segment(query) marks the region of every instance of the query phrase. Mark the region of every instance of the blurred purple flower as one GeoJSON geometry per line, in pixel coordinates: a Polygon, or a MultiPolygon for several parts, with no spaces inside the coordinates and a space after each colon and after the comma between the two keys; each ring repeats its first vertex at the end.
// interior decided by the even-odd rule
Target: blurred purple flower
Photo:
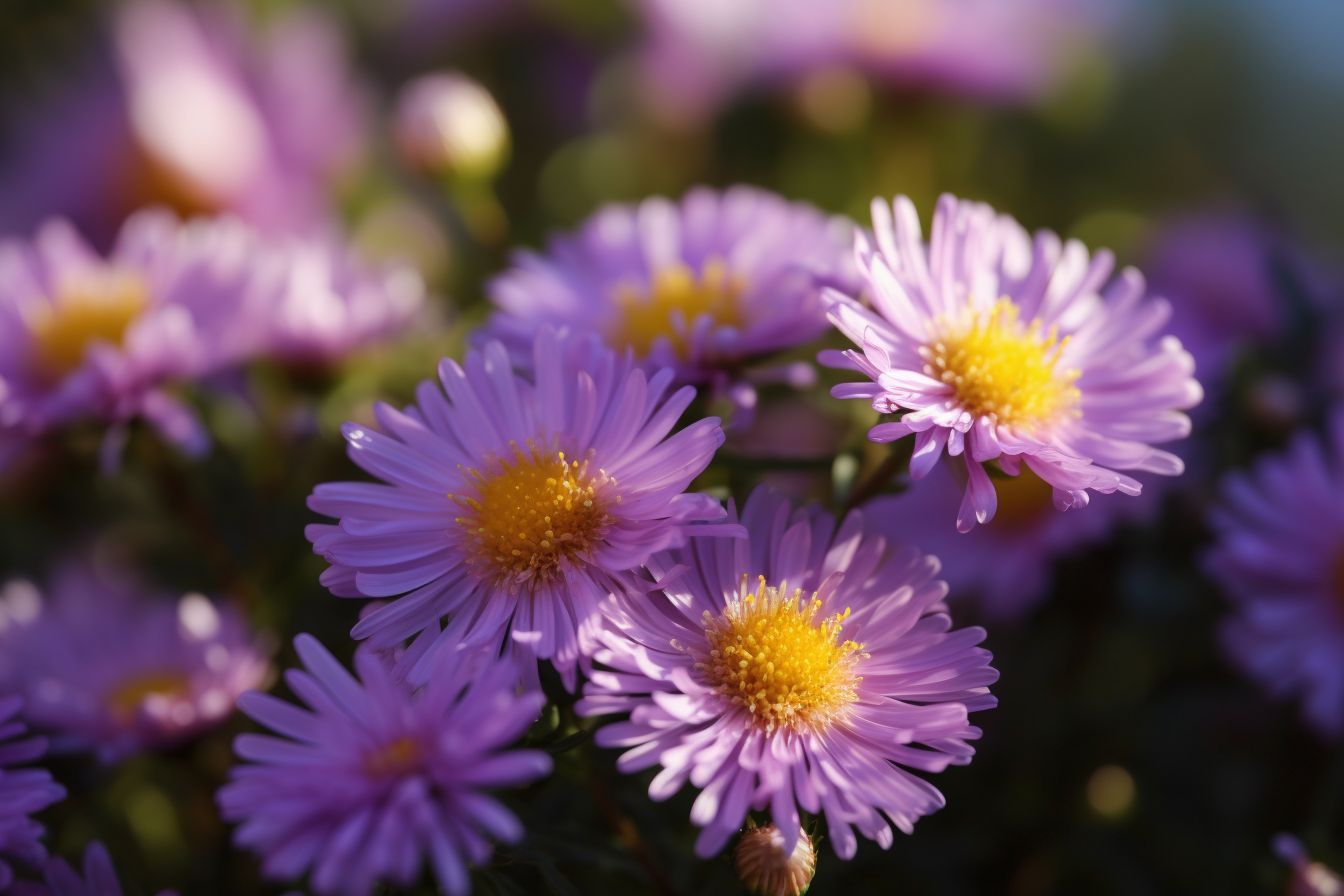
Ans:
{"type": "MultiPolygon", "coordinates": [[[[92,842],[86,849],[81,874],[62,859],[50,859],[43,868],[43,881],[39,883],[20,883],[13,888],[12,896],[122,896],[123,890],[110,857],[105,847],[100,842],[92,842]]],[[[163,891],[158,896],[176,896],[169,891],[163,891]]]]}
{"type": "Polygon", "coordinates": [[[917,214],[909,199],[872,203],[876,245],[859,237],[860,267],[868,282],[871,304],[828,290],[830,320],[860,349],[822,352],[823,363],[864,373],[868,381],[834,387],[835,397],[867,399],[879,413],[903,415],[872,427],[869,438],[880,443],[915,436],[910,475],[919,480],[945,455],[962,458],[968,480],[956,525],[962,533],[994,517],[997,491],[984,465],[992,460],[1010,476],[1027,469],[1053,486],[1055,506],[1063,510],[1087,505],[1090,492],[1138,495],[1142,485],[1122,470],[1177,476],[1184,470],[1180,457],[1151,445],[1188,436],[1191,422],[1183,411],[1199,403],[1203,392],[1192,376],[1193,361],[1174,338],[1159,336],[1170,311],[1165,301],[1145,297],[1143,276],[1129,268],[1107,287],[1114,261],[1108,251],[1090,257],[1082,245],[1042,230],[1033,238],[1013,220],[984,205],[943,196],[936,211],[929,244],[923,243],[917,214]]]}
{"type": "Polygon", "coordinates": [[[31,815],[64,798],[65,790],[53,781],[49,773],[43,769],[18,767],[41,757],[46,749],[46,739],[38,737],[23,737],[27,729],[18,716],[23,702],[18,696],[0,697],[0,892],[7,892],[14,879],[13,871],[5,859],[15,859],[30,864],[40,863],[46,854],[40,842],[44,832],[41,825],[31,819],[31,815]]]}
{"type": "Polygon", "coordinates": [[[158,203],[189,213],[230,211],[267,232],[294,232],[327,219],[330,180],[361,153],[366,103],[347,63],[338,30],[313,7],[278,18],[264,32],[251,32],[240,19],[237,8],[221,4],[197,8],[164,0],[135,0],[114,12],[110,58],[94,59],[77,82],[68,85],[16,131],[23,135],[6,163],[0,189],[7,199],[0,211],[0,231],[25,231],[52,214],[70,217],[101,242],[131,210],[158,203]],[[89,164],[88,147],[98,146],[98,164],[89,164]]]}
{"type": "Polygon", "coordinates": [[[1162,497],[1147,490],[1135,501],[1097,501],[1066,515],[1054,511],[1051,488],[1031,472],[994,479],[999,507],[993,520],[969,533],[957,533],[949,523],[953,522],[964,488],[952,471],[939,466],[900,495],[877,497],[863,507],[874,529],[901,543],[913,543],[942,560],[941,576],[948,582],[953,607],[964,607],[973,600],[986,620],[1011,621],[1025,617],[1047,596],[1054,560],[1103,541],[1121,522],[1155,516],[1162,497]]]}
{"type": "Polygon", "coordinates": [[[286,672],[286,681],[307,706],[302,709],[265,694],[249,693],[241,699],[242,710],[280,736],[240,734],[234,746],[243,761],[218,796],[225,818],[240,823],[235,842],[265,856],[264,871],[272,879],[289,880],[310,871],[312,888],[319,893],[368,894],[381,882],[410,886],[427,859],[441,888],[452,895],[469,892],[467,866],[483,863],[492,852],[491,839],[515,843],[524,833],[516,817],[485,791],[526,784],[551,772],[551,758],[542,751],[508,749],[536,719],[545,701],[540,693],[517,694],[516,669],[506,663],[454,650],[441,651],[426,686],[414,691],[394,676],[388,662],[366,647],[355,654],[356,681],[312,636],[300,635],[294,644],[306,669],[286,672]]]}
{"type": "Polygon", "coordinates": [[[147,211],[130,218],[107,257],[96,254],[66,222],[46,224],[31,241],[0,243],[0,441],[19,442],[87,417],[118,425],[138,416],[147,419],[168,440],[193,453],[203,451],[209,440],[193,414],[164,389],[171,383],[199,378],[239,359],[247,350],[247,336],[238,326],[239,313],[256,287],[250,254],[255,239],[242,225],[226,220],[180,223],[170,215],[147,211]]]}
{"type": "Polygon", "coordinates": [[[1236,613],[1224,628],[1224,643],[1230,656],[1275,697],[1301,696],[1307,720],[1324,735],[1338,739],[1344,732],[1344,410],[1334,411],[1326,440],[1306,431],[1296,437],[1286,452],[1260,460],[1249,472],[1230,475],[1222,487],[1222,503],[1209,517],[1218,542],[1204,557],[1204,566],[1234,603],[1236,613]]]}
{"type": "Polygon", "coordinates": [[[584,715],[627,714],[630,718],[598,729],[597,743],[626,749],[617,766],[629,774],[661,764],[648,792],[655,800],[667,799],[689,781],[701,791],[691,810],[691,821],[704,828],[695,846],[699,856],[713,855],[738,831],[749,810],[769,810],[785,855],[792,853],[802,833],[799,811],[825,814],[831,844],[843,859],[855,855],[855,830],[886,848],[893,844],[892,824],[908,834],[917,819],[943,806],[942,794],[906,769],[934,772],[970,761],[979,730],[968,723],[968,713],[996,705],[987,687],[997,679],[978,627],[954,631],[941,603],[947,587],[936,579],[938,560],[889,542],[856,510],[839,523],[817,507],[797,508],[763,488],[748,500],[742,519],[749,537],[698,540],[685,549],[656,555],[647,566],[663,589],[646,599],[613,605],[578,712],[584,715]]]}
{"type": "Polygon", "coordinates": [[[423,633],[446,646],[511,643],[529,655],[551,660],[570,683],[588,630],[598,624],[600,603],[607,595],[639,588],[636,571],[651,553],[678,545],[702,522],[722,519],[724,510],[711,496],[684,492],[692,479],[705,469],[724,437],[717,418],[703,418],[668,437],[695,394],[688,386],[669,395],[670,369],[649,376],[591,335],[564,335],[543,327],[535,338],[532,379],[514,374],[504,345],[495,341],[468,353],[464,365],[445,359],[439,367],[440,385],[426,380],[417,391],[417,404],[402,412],[382,403],[374,410],[383,433],[350,423],[344,429],[352,461],[388,484],[359,482],[319,484],[309,501],[311,509],[340,521],[307,528],[316,552],[332,563],[321,579],[339,597],[400,597],[363,618],[352,633],[384,649],[423,633]],[[452,617],[441,634],[437,625],[443,616],[452,617]]]}
{"type": "Polygon", "coordinates": [[[499,309],[488,330],[511,345],[529,345],[537,327],[548,324],[597,332],[618,349],[630,348],[649,371],[672,366],[680,383],[704,384],[722,392],[735,385],[749,390],[740,368],[759,357],[805,344],[827,330],[819,293],[821,283],[852,290],[857,285],[852,258],[853,224],[758,189],[739,186],[720,193],[702,188],[691,191],[678,203],[657,197],[634,205],[610,205],[596,212],[577,232],[554,237],[544,254],[525,251],[516,254],[512,268],[492,281],[489,292],[499,309]]]}
{"type": "Polygon", "coordinates": [[[1086,51],[1094,51],[1102,33],[1108,29],[1114,4],[1103,0],[1036,0],[1007,4],[990,0],[910,0],[896,5],[877,0],[841,0],[829,4],[805,0],[739,0],[730,4],[708,0],[637,0],[649,34],[639,60],[646,93],[664,115],[678,121],[698,121],[745,87],[793,80],[823,68],[839,66],[857,69],[891,84],[1008,101],[1031,101],[1050,91],[1086,51]]]}
{"type": "Polygon", "coordinates": [[[29,582],[10,582],[0,596],[0,692],[20,693],[25,699],[25,717],[36,726],[50,732],[58,749],[92,749],[105,761],[115,761],[139,750],[176,744],[228,717],[239,694],[262,683],[268,666],[262,650],[238,614],[195,593],[173,601],[147,597],[135,582],[71,563],[54,575],[45,598],[29,582]]]}
{"type": "Polygon", "coordinates": [[[378,266],[368,263],[333,239],[312,237],[281,240],[255,250],[253,266],[262,285],[249,292],[250,307],[240,314],[240,325],[249,329],[244,339],[249,351],[289,365],[329,364],[340,360],[358,350],[402,334],[427,321],[424,283],[412,267],[400,265],[378,266]]]}

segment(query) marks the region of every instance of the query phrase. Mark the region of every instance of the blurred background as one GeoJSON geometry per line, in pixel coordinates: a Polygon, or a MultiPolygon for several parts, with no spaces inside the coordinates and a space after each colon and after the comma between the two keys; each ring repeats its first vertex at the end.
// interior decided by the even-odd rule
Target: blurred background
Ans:
{"type": "MultiPolygon", "coordinates": [[[[183,214],[230,213],[276,236],[321,230],[348,235],[369,257],[413,263],[431,287],[435,325],[322,365],[254,364],[245,371],[247,401],[216,397],[200,406],[218,449],[196,462],[137,434],[118,473],[95,476],[98,433],[77,433],[0,479],[0,574],[39,578],[75,545],[132,557],[166,587],[234,598],[277,644],[310,630],[344,657],[359,606],[329,597],[303,534],[312,485],[353,476],[336,431],[341,420],[366,418],[374,397],[399,401],[486,316],[483,285],[518,246],[536,247],[607,202],[680,194],[691,185],[751,183],[866,222],[871,198],[909,194],[926,217],[943,191],[987,201],[1032,228],[1048,227],[1138,266],[1175,306],[1174,327],[1194,353],[1208,395],[1185,453],[1190,472],[1087,542],[1053,552],[1024,609],[1003,620],[968,599],[960,619],[985,622],[1001,678],[974,764],[938,776],[949,804],[885,853],[868,843],[846,864],[823,848],[814,893],[1056,894],[1287,893],[1288,871],[1269,846],[1276,832],[1295,832],[1323,862],[1344,864],[1344,756],[1303,724],[1294,704],[1270,701],[1223,657],[1217,632],[1228,605],[1198,566],[1209,537],[1202,519],[1221,475],[1322,421],[1344,387],[1344,176],[1344,5],[1334,0],[831,0],[434,0],[212,3],[9,0],[0,8],[0,234],[28,237],[42,220],[64,215],[102,247],[131,210],[165,204],[183,214]],[[449,80],[417,99],[415,79],[438,72],[449,80]]],[[[478,893],[734,893],[729,860],[693,861],[687,796],[655,806],[636,780],[617,780],[611,757],[587,745],[549,781],[511,797],[531,836],[477,877],[478,893]],[[583,794],[606,791],[638,828],[641,858],[583,794]],[[654,884],[640,861],[663,869],[654,884]]],[[[236,721],[181,748],[101,767],[75,755],[53,762],[72,797],[46,814],[53,851],[73,856],[93,837],[108,842],[132,894],[172,886],[187,894],[268,892],[251,858],[231,851],[212,799],[230,764],[236,721]]],[[[824,501],[845,472],[876,462],[862,411],[814,401],[811,457],[775,457],[732,442],[716,486],[740,495],[764,474],[824,501]]],[[[992,593],[1008,559],[962,587],[992,593]]]]}

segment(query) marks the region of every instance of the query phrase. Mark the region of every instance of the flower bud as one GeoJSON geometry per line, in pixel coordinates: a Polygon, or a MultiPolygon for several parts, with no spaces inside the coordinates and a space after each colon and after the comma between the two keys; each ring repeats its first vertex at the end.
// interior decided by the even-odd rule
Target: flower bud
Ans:
{"type": "Polygon", "coordinates": [[[408,164],[426,174],[459,177],[471,180],[487,180],[499,171],[508,154],[509,136],[507,123],[491,94],[477,82],[457,73],[443,72],[422,76],[404,86],[398,98],[394,120],[394,138],[400,153],[408,164]]]}
{"type": "Polygon", "coordinates": [[[743,833],[734,851],[734,864],[740,880],[751,896],[802,896],[807,890],[815,873],[816,853],[811,838],[803,831],[791,853],[784,853],[784,837],[774,824],[751,828],[743,833]]]}

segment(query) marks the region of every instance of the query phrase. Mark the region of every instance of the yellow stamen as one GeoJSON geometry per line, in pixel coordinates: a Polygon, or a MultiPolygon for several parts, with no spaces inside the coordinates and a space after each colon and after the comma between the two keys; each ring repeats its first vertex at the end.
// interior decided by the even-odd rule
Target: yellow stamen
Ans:
{"type": "Polygon", "coordinates": [[[403,736],[369,751],[364,757],[364,770],[370,775],[376,777],[391,777],[407,774],[421,765],[423,758],[423,750],[419,741],[411,736],[403,736]]]}
{"type": "Polygon", "coordinates": [[[134,718],[146,704],[154,699],[174,699],[184,697],[189,692],[190,684],[186,677],[175,671],[157,671],[134,677],[121,684],[105,697],[105,702],[114,717],[125,719],[134,718]]]}
{"type": "Polygon", "coordinates": [[[658,338],[665,337],[680,358],[686,358],[689,353],[689,333],[694,322],[703,315],[709,315],[715,327],[741,326],[742,318],[739,300],[744,290],[741,278],[729,273],[722,261],[709,259],[698,274],[683,264],[675,264],[657,272],[647,292],[634,285],[622,285],[615,290],[615,303],[619,313],[609,328],[608,337],[614,344],[632,347],[638,356],[647,355],[658,338]]]}
{"type": "Polygon", "coordinates": [[[81,365],[90,346],[99,342],[119,347],[129,326],[148,304],[147,288],[142,278],[133,273],[105,268],[86,272],[61,280],[50,303],[43,303],[29,319],[32,338],[34,368],[39,377],[49,382],[59,381],[81,365]]]}
{"type": "Polygon", "coordinates": [[[925,361],[925,373],[953,387],[960,405],[974,415],[993,418],[999,424],[1032,429],[1045,426],[1065,414],[1075,414],[1080,391],[1074,386],[1079,370],[1056,370],[1060,356],[1068,343],[1068,337],[1059,340],[1055,326],[1045,333],[1037,320],[1026,326],[1020,322],[1017,308],[1008,298],[1000,298],[989,310],[967,311],[958,318],[943,320],[939,337],[919,350],[925,361]]]}
{"type": "Polygon", "coordinates": [[[474,469],[465,470],[474,488],[468,493],[449,495],[465,512],[455,520],[469,536],[475,551],[469,562],[483,576],[502,584],[530,587],[554,579],[563,568],[586,557],[600,539],[611,521],[608,508],[621,499],[614,494],[615,480],[603,470],[593,468],[588,459],[572,460],[562,451],[546,451],[530,443],[526,450],[512,444],[513,457],[493,459],[485,472],[474,469]]]}
{"type": "Polygon", "coordinates": [[[840,639],[841,630],[850,613],[849,609],[820,620],[816,619],[823,603],[815,594],[806,598],[799,588],[790,593],[786,582],[770,587],[761,576],[754,591],[750,591],[744,575],[738,594],[717,618],[707,611],[702,618],[710,650],[695,665],[699,671],[721,694],[748,711],[767,731],[785,725],[796,729],[824,727],[857,698],[856,688],[861,679],[855,672],[856,661],[865,657],[860,643],[840,639]]]}

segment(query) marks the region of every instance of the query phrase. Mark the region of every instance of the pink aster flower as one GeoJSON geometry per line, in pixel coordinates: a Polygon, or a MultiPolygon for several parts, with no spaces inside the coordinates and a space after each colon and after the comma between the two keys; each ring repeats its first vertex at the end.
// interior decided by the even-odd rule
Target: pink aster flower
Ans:
{"type": "Polygon", "coordinates": [[[598,211],[574,233],[555,237],[544,254],[520,252],[511,269],[493,280],[489,291],[500,312],[491,320],[490,332],[509,343],[530,345],[537,328],[548,324],[596,332],[617,349],[630,348],[649,371],[671,366],[680,382],[710,385],[721,392],[733,385],[751,391],[739,368],[765,355],[803,345],[827,330],[819,293],[822,283],[848,288],[855,285],[850,247],[854,228],[849,223],[759,189],[738,186],[721,193],[702,188],[691,191],[679,203],[656,197],[634,205],[610,205],[598,211]]]}
{"type": "Polygon", "coordinates": [[[361,349],[394,338],[427,321],[424,285],[416,270],[404,265],[373,265],[329,237],[283,239],[255,248],[253,264],[262,285],[251,291],[249,307],[240,315],[250,351],[289,365],[322,365],[336,362],[361,349]]]}
{"type": "Polygon", "coordinates": [[[46,749],[46,739],[38,737],[25,737],[26,727],[18,717],[23,701],[17,697],[0,697],[0,892],[7,892],[14,879],[12,870],[6,859],[16,859],[29,864],[40,863],[45,855],[41,842],[43,828],[30,816],[65,797],[65,790],[54,782],[46,770],[24,766],[43,755],[46,749]]]}
{"type": "Polygon", "coordinates": [[[95,750],[104,761],[115,761],[135,751],[178,743],[231,715],[237,695],[264,680],[267,664],[261,649],[237,614],[195,593],[175,601],[147,598],[138,583],[70,564],[55,575],[45,597],[27,582],[10,582],[0,596],[0,691],[23,694],[27,720],[52,734],[58,748],[95,750]]]}
{"type": "Polygon", "coordinates": [[[1298,436],[1285,453],[1261,460],[1248,472],[1231,475],[1223,486],[1222,503],[1209,518],[1218,542],[1205,556],[1205,568],[1235,604],[1236,613],[1224,629],[1224,643],[1232,658],[1275,697],[1300,696],[1308,722],[1332,739],[1344,735],[1344,559],[1344,410],[1334,412],[1326,441],[1306,432],[1298,436]]]}
{"type": "Polygon", "coordinates": [[[640,588],[637,570],[653,552],[674,547],[696,532],[717,532],[692,525],[722,519],[724,511],[711,496],[685,493],[690,482],[705,469],[724,437],[717,418],[702,419],[670,434],[695,393],[689,386],[671,393],[671,370],[647,376],[629,357],[606,349],[595,336],[561,335],[547,328],[536,335],[530,378],[514,373],[504,345],[495,341],[468,353],[464,364],[443,360],[438,383],[424,382],[417,391],[417,404],[403,411],[379,404],[375,412],[381,431],[350,423],[344,429],[352,461],[383,481],[319,484],[309,501],[311,509],[340,521],[308,527],[315,550],[332,564],[321,579],[338,596],[396,599],[365,616],[352,633],[384,649],[422,633],[449,645],[510,643],[553,663],[571,682],[585,633],[595,627],[604,597],[640,588]]]}
{"type": "Polygon", "coordinates": [[[935,772],[970,761],[979,730],[968,723],[968,713],[995,705],[987,687],[997,678],[979,628],[953,630],[941,602],[947,587],[935,578],[939,562],[913,549],[889,544],[858,510],[839,523],[817,507],[797,508],[764,489],[755,491],[742,514],[748,538],[699,540],[689,548],[658,554],[647,564],[662,592],[614,607],[594,655],[595,667],[578,708],[581,715],[626,714],[629,720],[608,724],[597,731],[597,743],[626,749],[617,764],[625,773],[662,765],[648,792],[656,801],[668,798],[688,782],[700,790],[690,818],[703,829],[695,848],[702,857],[714,854],[738,831],[749,810],[768,810],[782,835],[781,852],[790,855],[802,835],[800,811],[825,815],[831,843],[843,859],[855,855],[857,832],[887,848],[893,841],[892,825],[909,834],[916,820],[944,805],[940,792],[909,770],[935,772]]]}
{"type": "Polygon", "coordinates": [[[0,231],[27,230],[52,213],[69,217],[100,242],[132,210],[148,205],[165,205],[186,213],[232,213],[267,233],[298,233],[330,218],[330,185],[362,153],[367,106],[336,25],[314,6],[273,16],[264,30],[244,21],[236,6],[140,0],[118,5],[112,16],[109,45],[15,133],[19,135],[0,183],[6,201],[0,211],[0,231]],[[98,146],[98,164],[89,164],[89,146],[98,146]]]}
{"type": "Polygon", "coordinates": [[[954,608],[974,603],[984,619],[1011,621],[1025,617],[1047,596],[1055,561],[1102,542],[1123,522],[1155,516],[1163,496],[1146,491],[1135,501],[1096,501],[1065,515],[1055,512],[1051,486],[1029,471],[995,479],[997,510],[993,520],[969,533],[958,533],[952,527],[965,485],[942,464],[901,494],[875,498],[863,506],[874,529],[901,543],[914,543],[942,560],[941,577],[948,583],[954,608]]]}
{"type": "Polygon", "coordinates": [[[243,761],[218,797],[225,818],[240,823],[235,842],[263,855],[266,875],[284,881],[309,873],[312,888],[320,894],[368,895],[379,882],[409,886],[418,880],[422,864],[429,862],[441,889],[456,895],[470,890],[466,866],[483,863],[492,852],[491,839],[515,843],[524,833],[516,817],[486,791],[526,784],[550,773],[551,758],[542,751],[509,749],[536,718],[545,700],[540,693],[517,694],[515,668],[477,653],[441,650],[428,683],[417,691],[395,676],[387,660],[365,646],[355,656],[356,680],[312,636],[300,635],[294,644],[306,669],[287,672],[286,680],[305,708],[257,692],[242,697],[243,711],[279,736],[240,734],[234,746],[243,761]]]}
{"type": "Polygon", "coordinates": [[[239,359],[248,344],[236,320],[255,284],[248,259],[255,240],[243,225],[224,220],[181,223],[167,214],[146,211],[127,221],[114,248],[105,256],[93,251],[67,223],[53,222],[40,229],[33,240],[0,243],[0,441],[20,442],[84,418],[118,425],[142,416],[169,440],[192,452],[203,450],[208,439],[193,414],[168,391],[172,384],[199,378],[239,359]]]}
{"type": "Polygon", "coordinates": [[[921,479],[945,454],[963,464],[968,479],[956,526],[963,532],[994,517],[997,493],[984,465],[993,462],[1010,476],[1026,468],[1053,487],[1055,505],[1061,510],[1087,505],[1090,492],[1138,495],[1142,485],[1128,471],[1178,476],[1184,468],[1179,457],[1152,445],[1189,435],[1188,410],[1203,397],[1189,355],[1174,338],[1160,336],[1170,308],[1163,300],[1146,297],[1142,275],[1129,268],[1108,285],[1114,259],[1105,250],[1091,257],[1083,246],[1043,230],[1032,238],[1014,221],[984,205],[944,196],[938,205],[929,242],[924,244],[913,203],[901,196],[892,207],[873,202],[875,245],[861,235],[856,252],[871,295],[871,305],[833,291],[828,293],[830,319],[859,349],[823,353],[822,362],[863,373],[868,381],[834,387],[835,397],[867,399],[879,413],[900,416],[872,427],[868,437],[878,443],[914,436],[911,476],[921,479]]]}

